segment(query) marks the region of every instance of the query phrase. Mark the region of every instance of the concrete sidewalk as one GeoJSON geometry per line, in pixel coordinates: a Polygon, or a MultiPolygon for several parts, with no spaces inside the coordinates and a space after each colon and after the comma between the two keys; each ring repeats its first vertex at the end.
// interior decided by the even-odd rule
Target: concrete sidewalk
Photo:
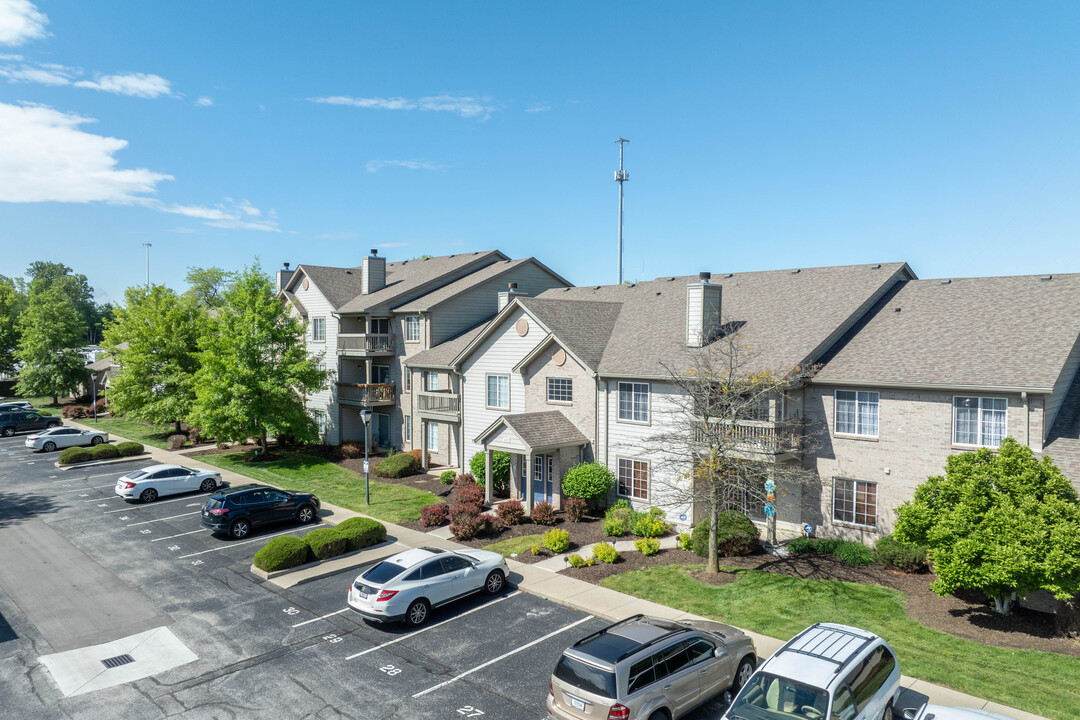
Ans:
{"type": "MultiPolygon", "coordinates": [[[[557,573],[564,564],[561,555],[532,565],[507,559],[511,574],[510,581],[521,591],[613,621],[638,613],[671,619],[709,619],[611,590],[557,573]],[[546,562],[555,567],[541,567],[546,562]]],[[[454,549],[467,548],[449,539],[409,529],[374,518],[385,525],[392,545],[381,545],[370,552],[330,561],[268,580],[281,587],[290,587],[307,581],[364,565],[405,548],[432,546],[454,549]]],[[[903,675],[901,682],[905,690],[900,702],[902,707],[917,707],[926,702],[940,705],[976,708],[998,713],[1020,720],[1047,720],[1042,717],[903,675]]],[[[146,446],[153,459],[158,463],[191,464],[199,460],[179,453],[146,446]]],[[[754,641],[760,657],[768,657],[783,645],[784,641],[749,631],[745,631],[754,641]]],[[[323,502],[320,517],[334,524],[362,514],[323,502]]],[[[221,470],[223,479],[234,484],[260,482],[234,472],[221,470]]],[[[86,427],[68,420],[67,424],[78,427],[86,427]]],[[[579,550],[580,555],[587,556],[587,550],[579,550]]],[[[125,439],[112,435],[113,440],[121,441],[125,439]]]]}

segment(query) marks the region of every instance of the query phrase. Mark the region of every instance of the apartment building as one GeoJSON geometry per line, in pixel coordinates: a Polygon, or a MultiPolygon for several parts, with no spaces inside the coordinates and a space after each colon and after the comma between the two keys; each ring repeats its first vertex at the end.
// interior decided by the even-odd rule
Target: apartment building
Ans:
{"type": "Polygon", "coordinates": [[[449,412],[455,403],[450,375],[436,372],[423,377],[406,372],[405,363],[411,357],[488,321],[498,310],[498,290],[513,283],[532,295],[570,284],[535,258],[512,259],[497,250],[388,262],[372,249],[357,267],[330,267],[301,264],[291,271],[288,264],[276,274],[279,297],[306,324],[308,350],[333,372],[333,381],[327,389],[308,397],[308,406],[326,443],[334,444],[366,437],[360,410],[372,410],[370,434],[378,446],[411,449],[425,443],[432,454],[432,463],[453,465],[460,462],[461,453],[442,416],[425,425],[423,440],[414,432],[417,407],[439,407],[449,412]]]}

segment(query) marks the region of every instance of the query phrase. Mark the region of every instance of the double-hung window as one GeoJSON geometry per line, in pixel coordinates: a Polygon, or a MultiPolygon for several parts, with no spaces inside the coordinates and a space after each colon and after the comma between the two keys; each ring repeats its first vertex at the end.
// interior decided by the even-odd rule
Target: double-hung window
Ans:
{"type": "Polygon", "coordinates": [[[407,443],[412,441],[412,417],[407,415],[404,418],[404,439],[407,443]]]}
{"type": "Polygon", "coordinates": [[[425,381],[426,385],[425,389],[428,391],[435,391],[439,390],[439,375],[438,371],[425,371],[425,381]]]}
{"type": "Polygon", "coordinates": [[[411,370],[407,367],[403,367],[403,392],[407,393],[411,392],[412,384],[412,375],[411,370]]]}
{"type": "Polygon", "coordinates": [[[1006,434],[1007,399],[1003,398],[953,397],[953,444],[960,445],[985,446],[995,448],[1000,446],[1006,434]]]}
{"type": "Polygon", "coordinates": [[[877,494],[876,483],[842,478],[834,478],[833,493],[833,520],[836,522],[871,527],[876,527],[876,504],[877,494]]]}
{"type": "Polygon", "coordinates": [[[618,495],[637,499],[648,500],[649,466],[648,462],[628,459],[618,459],[618,495]]]}
{"type": "Polygon", "coordinates": [[[420,332],[420,316],[406,316],[404,319],[404,338],[405,342],[420,342],[421,337],[420,332]]]}
{"type": "Polygon", "coordinates": [[[619,382],[618,389],[619,420],[645,423],[649,422],[649,383],[619,382]]]}
{"type": "Polygon", "coordinates": [[[836,390],[835,395],[835,434],[847,434],[870,437],[877,437],[879,426],[878,418],[879,400],[879,393],[862,391],[848,391],[836,390]]]}
{"type": "Polygon", "coordinates": [[[320,438],[324,438],[326,431],[326,420],[327,416],[325,411],[321,410],[314,410],[312,414],[317,427],[318,434],[320,438]]]}
{"type": "Polygon", "coordinates": [[[548,402],[570,403],[573,399],[571,378],[563,378],[549,377],[547,380],[547,398],[548,402]]]}
{"type": "Polygon", "coordinates": [[[430,421],[427,426],[427,450],[434,453],[439,453],[439,424],[430,421]]]}
{"type": "Polygon", "coordinates": [[[509,385],[509,375],[487,375],[487,398],[486,403],[489,408],[505,410],[510,410],[509,385]]]}
{"type": "Polygon", "coordinates": [[[316,317],[312,319],[312,341],[319,342],[325,342],[325,318],[321,317],[316,317]]]}

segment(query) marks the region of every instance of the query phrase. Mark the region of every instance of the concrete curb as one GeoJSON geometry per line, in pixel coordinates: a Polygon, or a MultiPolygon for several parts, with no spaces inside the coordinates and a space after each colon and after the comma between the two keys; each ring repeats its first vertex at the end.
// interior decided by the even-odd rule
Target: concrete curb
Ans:
{"type": "Polygon", "coordinates": [[[364,548],[322,560],[318,560],[301,565],[276,571],[263,571],[252,564],[249,571],[266,581],[304,571],[304,580],[316,579],[327,576],[348,568],[348,564],[343,567],[339,561],[348,560],[363,555],[368,556],[353,566],[357,567],[366,563],[392,555],[393,552],[373,558],[370,551],[389,547],[398,544],[396,540],[386,541],[364,548]],[[324,565],[325,569],[322,573],[309,571],[324,565]],[[335,567],[326,567],[333,563],[335,567]]]}
{"type": "Polygon", "coordinates": [[[105,465],[116,464],[147,459],[152,459],[152,453],[145,452],[138,455],[107,459],[103,460],[96,460],[72,464],[60,465],[58,459],[53,465],[62,471],[67,471],[77,469],[88,468],[105,465]]]}

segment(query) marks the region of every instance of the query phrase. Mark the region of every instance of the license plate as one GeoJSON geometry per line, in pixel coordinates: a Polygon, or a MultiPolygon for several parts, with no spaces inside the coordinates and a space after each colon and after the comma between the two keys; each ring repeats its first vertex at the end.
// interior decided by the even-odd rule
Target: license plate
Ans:
{"type": "Polygon", "coordinates": [[[363,592],[359,592],[359,595],[361,599],[368,599],[368,594],[363,592]]]}
{"type": "Polygon", "coordinates": [[[585,710],[585,703],[583,700],[572,697],[570,697],[570,702],[572,707],[578,710],[585,710]]]}
{"type": "Polygon", "coordinates": [[[208,517],[209,516],[209,512],[204,510],[202,514],[204,517],[208,517]]]}

